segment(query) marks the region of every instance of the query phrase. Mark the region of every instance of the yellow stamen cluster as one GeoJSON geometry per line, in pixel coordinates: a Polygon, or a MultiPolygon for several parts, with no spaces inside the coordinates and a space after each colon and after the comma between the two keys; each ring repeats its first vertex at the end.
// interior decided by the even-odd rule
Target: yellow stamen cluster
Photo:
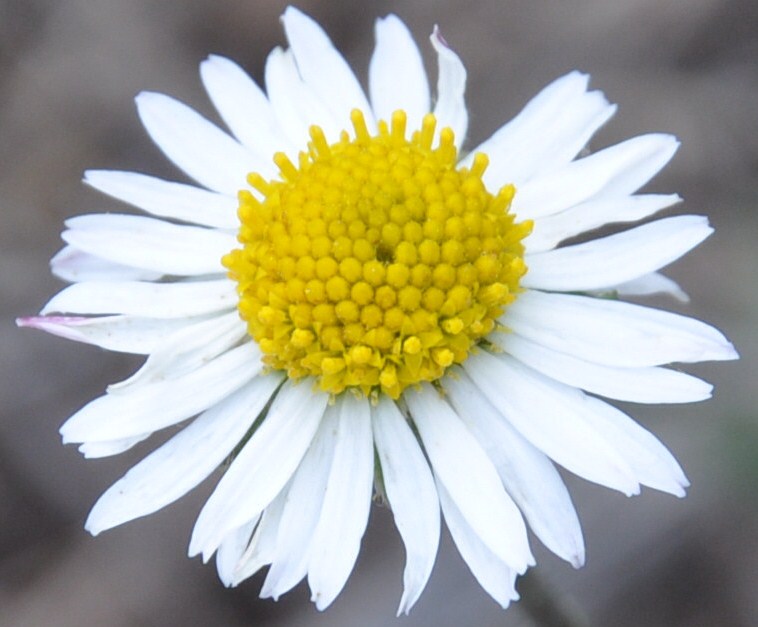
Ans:
{"type": "Polygon", "coordinates": [[[515,189],[506,185],[495,195],[488,193],[481,178],[489,159],[477,153],[470,168],[456,169],[457,154],[452,130],[443,128],[433,149],[436,121],[432,114],[425,116],[421,128],[407,141],[405,112],[394,112],[390,126],[380,121],[378,134],[370,135],[360,110],[352,113],[355,138],[343,132],[339,141],[329,146],[320,127],[312,127],[308,153],[301,153],[297,167],[281,152],[274,156],[282,180],[267,181],[257,174],[249,175],[249,184],[262,195],[260,200],[250,191],[240,192],[240,248],[225,256],[223,262],[238,285],[240,313],[270,368],[285,370],[290,378],[315,376],[321,389],[336,395],[351,387],[367,395],[380,391],[396,399],[408,385],[439,379],[450,365],[463,362],[476,343],[495,328],[495,321],[517,292],[520,277],[526,272],[521,241],[530,231],[530,223],[516,224],[508,211],[515,189]]]}

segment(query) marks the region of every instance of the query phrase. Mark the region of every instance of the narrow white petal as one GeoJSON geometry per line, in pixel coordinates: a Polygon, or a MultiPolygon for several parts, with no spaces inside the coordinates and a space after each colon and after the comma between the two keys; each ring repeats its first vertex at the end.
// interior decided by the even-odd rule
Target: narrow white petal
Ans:
{"type": "Polygon", "coordinates": [[[495,465],[508,492],[520,508],[534,532],[549,549],[577,568],[584,564],[584,544],[579,520],[568,492],[559,474],[550,460],[526,440],[483,398],[477,388],[464,372],[459,371],[444,379],[444,388],[458,414],[479,442],[495,465]]]}
{"type": "Polygon", "coordinates": [[[456,147],[460,147],[464,142],[468,126],[468,115],[465,102],[466,70],[458,55],[451,49],[440,33],[439,29],[436,25],[430,39],[432,45],[437,53],[438,61],[438,72],[437,99],[434,110],[434,114],[437,120],[437,131],[449,127],[454,131],[456,147]]]}
{"type": "Polygon", "coordinates": [[[420,390],[408,391],[404,395],[437,479],[444,485],[458,508],[472,530],[495,555],[519,572],[524,572],[533,559],[528,544],[525,525],[518,509],[504,490],[496,469],[479,444],[454,411],[430,384],[422,384],[420,390]]]}
{"type": "Polygon", "coordinates": [[[272,597],[276,600],[306,576],[313,535],[319,520],[328,483],[334,452],[335,440],[333,433],[337,430],[339,415],[334,406],[329,406],[326,411],[312,442],[293,478],[278,529],[275,557],[271,565],[260,594],[261,598],[272,597]]]}
{"type": "Polygon", "coordinates": [[[220,258],[238,246],[236,238],[233,234],[203,227],[179,225],[148,217],[119,214],[91,214],[68,219],[62,237],[67,243],[85,252],[116,263],[153,271],[162,274],[183,276],[200,275],[225,272],[220,258]]]}
{"type": "MultiPolygon", "coordinates": [[[[564,104],[564,108],[549,127],[543,128],[531,146],[524,146],[524,153],[530,157],[520,164],[519,170],[511,175],[514,180],[520,180],[522,185],[530,180],[567,164],[578,155],[598,129],[604,125],[616,112],[617,107],[609,103],[601,91],[585,92],[578,98],[564,104]]],[[[504,168],[503,173],[508,172],[504,168]]]]}
{"type": "Polygon", "coordinates": [[[88,459],[108,457],[122,453],[148,438],[153,432],[151,432],[127,438],[97,442],[85,442],[78,447],[79,452],[88,459]]]}
{"type": "Polygon", "coordinates": [[[582,417],[620,452],[632,468],[639,482],[644,485],[681,497],[685,495],[685,488],[690,485],[681,468],[671,453],[655,436],[618,409],[598,399],[586,397],[588,409],[582,417]]]}
{"type": "Polygon", "coordinates": [[[551,349],[513,333],[494,337],[494,341],[509,354],[531,367],[556,380],[609,398],[640,403],[687,403],[711,398],[712,385],[688,374],[664,367],[616,367],[589,362],[551,349]]]}
{"type": "Polygon", "coordinates": [[[689,363],[703,361],[737,359],[737,354],[730,342],[716,329],[700,321],[680,315],[627,303],[583,296],[527,291],[519,295],[500,320],[505,326],[522,336],[544,346],[589,362],[622,367],[642,367],[679,362],[689,363]]]}
{"type": "Polygon", "coordinates": [[[230,351],[197,369],[172,379],[148,384],[118,392],[109,393],[90,402],[68,419],[60,429],[64,443],[75,442],[90,442],[125,438],[158,430],[193,416],[218,403],[254,378],[262,369],[259,350],[255,344],[249,342],[230,351]]]}
{"type": "MultiPolygon", "coordinates": [[[[236,196],[217,193],[190,185],[165,180],[135,172],[98,170],[85,171],[84,182],[107,195],[135,206],[153,215],[218,228],[234,229],[240,225],[237,216],[238,202],[236,196]]],[[[243,180],[237,187],[245,185],[243,180]]]]}
{"type": "Polygon", "coordinates": [[[191,108],[169,96],[152,92],[141,92],[136,99],[139,116],[151,138],[170,160],[191,177],[207,188],[225,194],[234,194],[245,185],[247,174],[252,171],[258,171],[264,162],[191,108]]]}
{"type": "Polygon", "coordinates": [[[495,157],[500,150],[510,145],[518,148],[535,140],[541,129],[552,124],[561,113],[567,102],[575,101],[582,98],[587,92],[590,76],[577,71],[573,71],[556,79],[546,86],[537,94],[531,98],[518,114],[506,123],[475,149],[495,157]]]}
{"type": "Polygon", "coordinates": [[[246,335],[246,325],[239,317],[239,313],[235,311],[224,315],[201,321],[166,335],[151,353],[143,366],[132,376],[120,383],[109,386],[109,391],[122,391],[131,386],[148,384],[175,377],[198,368],[239,343],[246,335]]]}
{"type": "Polygon", "coordinates": [[[351,110],[357,108],[363,112],[370,129],[374,126],[372,111],[361,86],[345,59],[335,48],[325,31],[313,19],[290,5],[282,16],[283,25],[297,64],[297,68],[302,79],[318,96],[328,108],[339,125],[344,128],[349,124],[351,110]]]}
{"type": "Polygon", "coordinates": [[[496,357],[482,352],[463,363],[465,370],[490,403],[530,442],[563,467],[588,480],[620,491],[628,495],[639,493],[639,485],[632,470],[619,453],[594,429],[587,425],[582,416],[586,408],[585,397],[579,390],[567,388],[529,369],[507,356],[496,357]]]}
{"type": "Polygon", "coordinates": [[[311,379],[296,384],[287,382],[280,391],[262,423],[240,452],[217,486],[198,517],[190,545],[190,555],[201,553],[211,555],[229,531],[251,519],[267,507],[292,476],[310,444],[323,415],[328,399],[328,394],[313,392],[311,379]]]}
{"type": "Polygon", "coordinates": [[[480,536],[475,532],[457,506],[455,501],[448,493],[443,483],[438,478],[437,483],[440,502],[449,531],[462,557],[476,579],[485,591],[503,608],[507,608],[512,600],[517,600],[519,596],[515,589],[516,571],[510,567],[485,545],[480,536]]]}
{"type": "Polygon", "coordinates": [[[336,400],[338,416],[337,428],[334,434],[334,454],[320,516],[312,541],[308,566],[308,581],[311,592],[311,599],[319,610],[323,610],[331,604],[344,586],[355,564],[368,520],[373,484],[374,456],[369,401],[346,393],[336,400]]]}
{"type": "Polygon", "coordinates": [[[372,410],[372,424],[375,444],[380,465],[384,487],[396,524],[404,543],[406,551],[406,563],[403,580],[404,588],[397,615],[409,612],[420,596],[428,581],[437,553],[440,534],[440,519],[439,504],[435,484],[428,463],[412,430],[394,402],[383,396],[372,410]]]}
{"type": "Polygon", "coordinates": [[[689,302],[689,297],[679,285],[678,283],[662,274],[655,272],[624,283],[613,286],[609,289],[616,292],[620,296],[644,296],[656,294],[667,294],[680,302],[685,303],[689,302]]]}
{"type": "Polygon", "coordinates": [[[279,126],[268,99],[261,89],[241,67],[231,60],[217,55],[211,55],[200,66],[201,78],[208,94],[224,121],[239,141],[257,153],[273,169],[271,158],[274,153],[291,147],[279,126]]]}
{"type": "Polygon", "coordinates": [[[219,547],[216,556],[216,565],[219,578],[226,587],[232,587],[234,584],[234,571],[238,563],[245,551],[250,541],[258,520],[257,518],[229,533],[219,547]]]}
{"type": "Polygon", "coordinates": [[[400,109],[404,110],[408,117],[408,127],[412,129],[420,128],[422,117],[430,111],[430,94],[428,81],[421,55],[407,26],[394,14],[378,19],[375,26],[376,44],[369,68],[369,90],[373,109],[377,119],[390,120],[393,112],[400,109]]]}
{"type": "MultiPolygon", "coordinates": [[[[245,552],[238,562],[235,568],[231,585],[235,586],[254,574],[262,567],[271,563],[276,554],[276,541],[281,517],[289,492],[289,484],[286,484],[273,500],[265,509],[260,517],[260,521],[245,552]]],[[[206,552],[202,555],[205,561],[210,558],[210,552],[206,552]]]]}
{"type": "MultiPolygon", "coordinates": [[[[321,127],[329,141],[336,141],[343,127],[338,124],[331,113],[314,93],[301,79],[291,51],[285,51],[278,47],[273,49],[267,58],[265,69],[265,80],[267,93],[280,126],[294,147],[300,150],[305,150],[309,137],[309,129],[313,124],[321,127]]],[[[290,158],[298,157],[295,152],[290,158]]]]}
{"type": "Polygon", "coordinates": [[[205,319],[204,317],[165,319],[157,319],[118,315],[97,317],[65,316],[39,316],[19,318],[16,323],[21,327],[35,328],[71,340],[96,345],[111,351],[139,354],[150,354],[169,335],[181,329],[205,319]]]}
{"type": "Polygon", "coordinates": [[[44,306],[41,313],[125,314],[142,317],[161,318],[177,318],[207,314],[233,308],[238,301],[234,283],[226,279],[219,280],[176,283],[160,283],[133,281],[87,281],[71,285],[57,294],[44,306]]]}
{"type": "Polygon", "coordinates": [[[483,177],[486,185],[494,191],[506,183],[512,183],[519,187],[535,176],[563,166],[575,158],[596,131],[615,113],[616,107],[608,103],[604,95],[599,91],[587,92],[589,76],[576,72],[571,72],[550,84],[532,99],[516,117],[504,125],[465,159],[462,165],[470,165],[475,152],[485,152],[490,159],[490,164],[483,177]]]}
{"type": "Polygon", "coordinates": [[[86,523],[87,530],[94,535],[123,523],[152,513],[182,497],[211,474],[242,440],[281,381],[281,376],[270,375],[258,377],[208,410],[132,468],[103,494],[93,508],[86,523]]]}
{"type": "Polygon", "coordinates": [[[525,287],[562,291],[581,291],[601,289],[631,280],[658,270],[674,261],[699,244],[714,231],[705,217],[685,215],[661,219],[626,231],[584,243],[535,254],[527,254],[524,260],[529,270],[520,283],[525,287]]]}
{"type": "Polygon", "coordinates": [[[629,196],[598,198],[579,204],[557,214],[535,220],[533,230],[523,242],[529,254],[554,249],[561,241],[611,223],[637,222],[681,201],[681,197],[676,194],[642,194],[629,196]]]}
{"type": "Polygon", "coordinates": [[[56,254],[51,260],[51,269],[54,275],[66,281],[73,282],[98,281],[135,281],[142,280],[146,281],[160,279],[161,273],[114,263],[84,252],[72,246],[67,245],[56,254]]]}
{"type": "Polygon", "coordinates": [[[520,187],[513,201],[512,207],[519,219],[533,219],[552,215],[597,196],[620,196],[632,194],[650,180],[672,157],[680,144],[673,136],[661,134],[650,134],[635,137],[568,164],[550,173],[536,177],[520,187]]]}

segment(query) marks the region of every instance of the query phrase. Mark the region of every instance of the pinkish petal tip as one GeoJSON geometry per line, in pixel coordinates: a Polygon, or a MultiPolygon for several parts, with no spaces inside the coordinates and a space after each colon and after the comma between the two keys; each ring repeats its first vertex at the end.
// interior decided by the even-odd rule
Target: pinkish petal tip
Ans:
{"type": "Polygon", "coordinates": [[[30,316],[17,318],[15,323],[22,328],[32,328],[44,331],[68,339],[78,341],[83,341],[81,334],[74,329],[76,325],[87,321],[89,318],[78,316],[30,316]]]}
{"type": "Polygon", "coordinates": [[[435,23],[433,30],[432,37],[436,39],[440,44],[447,48],[450,48],[450,46],[445,39],[441,32],[439,26],[435,23]]]}

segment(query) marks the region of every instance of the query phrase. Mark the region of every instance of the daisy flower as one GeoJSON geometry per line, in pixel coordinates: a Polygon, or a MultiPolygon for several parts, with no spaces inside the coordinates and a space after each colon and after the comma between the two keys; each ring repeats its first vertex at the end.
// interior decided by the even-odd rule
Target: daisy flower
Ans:
{"type": "Polygon", "coordinates": [[[272,50],[265,66],[265,92],[233,61],[213,55],[200,65],[202,81],[230,135],[170,96],[144,92],[137,97],[138,113],[151,139],[197,186],[124,171],[87,171],[85,183],[150,215],[110,213],[72,217],[62,235],[67,245],[51,260],[54,273],[72,284],[53,297],[38,316],[20,319],[19,324],[112,350],[146,355],[143,367],[71,416],[60,432],[88,458],[118,455],[162,429],[174,427],[176,433],[100,496],[85,525],[92,535],[166,507],[222,467],[223,473],[195,522],[188,553],[215,559],[221,580],[232,587],[269,565],[261,596],[277,598],[306,577],[318,610],[331,605],[354,568],[374,494],[388,503],[407,554],[399,613],[410,611],[426,584],[436,557],[442,516],[465,562],[484,589],[504,608],[517,597],[514,580],[533,564],[526,524],[546,547],[578,568],[585,560],[578,517],[556,466],[630,496],[642,485],[683,497],[688,481],[665,445],[605,399],[647,403],[683,403],[709,398],[712,386],[667,364],[737,358],[732,346],[719,331],[697,320],[619,300],[622,296],[666,292],[682,298],[679,286],[657,272],[703,241],[712,231],[705,217],[686,215],[658,219],[607,236],[585,236],[603,225],[641,221],[681,200],[677,195],[636,193],[673,157],[679,143],[669,134],[644,134],[586,156],[582,149],[616,109],[599,91],[588,91],[588,76],[573,71],[544,88],[517,116],[468,153],[460,151],[467,127],[464,66],[435,28],[430,40],[440,65],[435,99],[431,95],[420,54],[406,26],[394,15],[378,20],[367,94],[321,27],[297,9],[287,8],[282,19],[290,48],[272,50]],[[561,244],[583,234],[583,243],[561,244]]]}

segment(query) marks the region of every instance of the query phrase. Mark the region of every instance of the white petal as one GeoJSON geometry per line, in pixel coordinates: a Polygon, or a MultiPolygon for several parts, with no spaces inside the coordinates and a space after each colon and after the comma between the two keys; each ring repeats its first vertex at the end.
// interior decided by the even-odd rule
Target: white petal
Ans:
{"type": "Polygon", "coordinates": [[[153,433],[150,432],[127,438],[97,442],[85,442],[78,447],[79,452],[88,459],[108,457],[122,453],[148,438],[153,433]]]}
{"type": "Polygon", "coordinates": [[[328,398],[328,394],[313,392],[311,380],[306,380],[296,385],[289,381],[282,387],[263,422],[240,452],[217,486],[198,517],[190,545],[190,555],[201,553],[211,555],[229,531],[251,519],[267,507],[292,476],[310,444],[323,415],[328,398]]]}
{"type": "Polygon", "coordinates": [[[528,544],[525,525],[518,509],[505,491],[495,468],[481,447],[452,409],[429,384],[422,384],[421,389],[404,393],[405,398],[438,481],[444,485],[463,516],[474,532],[495,555],[519,572],[524,572],[533,559],[528,544]]]}
{"type": "Polygon", "coordinates": [[[201,78],[208,94],[224,121],[239,141],[257,153],[271,167],[268,173],[260,173],[265,176],[273,175],[275,171],[271,159],[274,153],[291,147],[279,126],[268,99],[260,88],[241,67],[231,60],[217,55],[211,55],[200,66],[201,78]]]}
{"type": "Polygon", "coordinates": [[[289,43],[293,52],[299,73],[304,83],[313,90],[328,108],[339,125],[344,128],[350,123],[350,111],[357,108],[363,112],[370,130],[374,125],[372,112],[364,93],[355,75],[343,57],[335,48],[325,31],[312,19],[294,7],[289,6],[281,17],[289,43]]]}
{"type": "Polygon", "coordinates": [[[237,297],[234,283],[226,278],[221,280],[175,283],[161,283],[130,281],[115,282],[107,281],[88,281],[74,284],[66,288],[53,297],[42,310],[42,314],[54,313],[125,314],[142,317],[165,318],[176,318],[206,314],[232,308],[236,305],[237,297]]]}
{"type": "MultiPolygon", "coordinates": [[[[235,586],[254,574],[262,567],[271,563],[275,556],[277,536],[282,513],[289,491],[289,483],[283,488],[266,508],[260,517],[260,521],[245,552],[238,562],[235,568],[231,585],[235,586]]],[[[210,557],[210,553],[203,553],[205,561],[210,557]]]]}
{"type": "Polygon", "coordinates": [[[661,219],[626,231],[584,243],[535,254],[527,254],[524,260],[529,270],[520,283],[525,287],[562,291],[580,291],[601,289],[631,280],[658,270],[674,261],[699,244],[713,232],[706,217],[685,215],[661,219]]]}
{"type": "Polygon", "coordinates": [[[437,120],[437,132],[449,126],[454,132],[456,145],[459,149],[464,142],[468,126],[468,115],[465,102],[466,70],[458,55],[451,49],[440,33],[439,29],[436,25],[430,39],[430,40],[438,56],[438,71],[437,100],[434,110],[434,114],[437,120]]]}
{"type": "Polygon", "coordinates": [[[328,483],[334,452],[335,440],[333,434],[337,429],[339,416],[334,406],[329,406],[326,411],[312,442],[293,478],[278,529],[275,555],[260,594],[261,598],[272,597],[276,600],[306,576],[313,534],[317,526],[328,483]]]}
{"type": "Polygon", "coordinates": [[[695,319],[633,304],[581,296],[528,291],[519,295],[500,320],[507,327],[522,336],[544,346],[590,362],[620,367],[642,367],[679,362],[692,362],[737,359],[737,354],[729,341],[716,329],[695,319]]]}
{"type": "Polygon", "coordinates": [[[535,220],[533,230],[524,241],[528,253],[541,252],[555,248],[561,241],[611,223],[636,222],[648,217],[656,212],[682,201],[678,194],[642,194],[640,195],[597,198],[580,204],[554,215],[535,220]]]}
{"type": "Polygon", "coordinates": [[[641,484],[681,497],[685,496],[685,489],[689,484],[681,468],[667,448],[652,434],[618,409],[598,399],[586,397],[588,409],[582,417],[620,452],[632,468],[641,484]]]}
{"type": "Polygon", "coordinates": [[[579,390],[569,389],[529,369],[507,356],[496,357],[483,352],[469,358],[462,366],[490,403],[531,443],[565,468],[586,479],[631,495],[639,493],[639,485],[632,470],[619,453],[594,429],[588,426],[582,417],[585,397],[579,390]]]}
{"type": "Polygon", "coordinates": [[[169,275],[199,275],[225,272],[220,258],[238,246],[236,236],[216,230],[194,226],[177,225],[161,220],[140,216],[117,214],[91,214],[72,218],[66,221],[67,230],[62,233],[62,238],[68,243],[85,252],[113,262],[169,275]]]}
{"type": "Polygon", "coordinates": [[[90,402],[71,417],[60,429],[64,443],[99,441],[125,438],[158,430],[195,415],[216,404],[253,379],[262,369],[259,350],[254,343],[249,342],[226,353],[200,368],[172,379],[148,384],[120,392],[109,393],[90,402]]]}
{"type": "Polygon", "coordinates": [[[374,456],[369,403],[367,399],[344,394],[336,399],[338,418],[337,430],[332,434],[335,440],[334,454],[320,516],[312,541],[308,566],[308,581],[311,591],[311,599],[319,610],[323,610],[331,604],[344,586],[355,564],[368,520],[373,484],[374,456]]]}
{"type": "MultiPolygon", "coordinates": [[[[313,92],[301,79],[291,51],[285,51],[278,47],[273,49],[267,58],[265,69],[265,80],[267,93],[280,126],[294,147],[305,151],[309,138],[309,129],[313,124],[321,127],[329,141],[336,141],[342,128],[335,120],[331,113],[313,92]]],[[[290,154],[290,158],[297,157],[297,154],[290,154]]]]}
{"type": "Polygon", "coordinates": [[[170,334],[204,319],[204,317],[167,319],[156,319],[117,315],[90,318],[74,316],[40,316],[19,318],[16,323],[21,327],[35,328],[71,340],[96,345],[111,351],[140,354],[149,354],[170,334]]]}
{"type": "Polygon", "coordinates": [[[620,296],[644,296],[658,294],[667,294],[674,298],[680,302],[685,303],[689,302],[689,297],[677,283],[671,279],[659,273],[652,273],[633,280],[616,285],[610,288],[620,296]]]}
{"type": "Polygon", "coordinates": [[[436,488],[428,463],[414,434],[394,402],[383,395],[376,406],[372,408],[372,423],[375,443],[385,491],[398,529],[406,548],[406,563],[403,580],[404,588],[397,615],[409,612],[420,596],[430,576],[438,548],[440,533],[440,514],[436,488]]]}
{"type": "Polygon", "coordinates": [[[480,537],[469,524],[439,478],[437,482],[440,502],[449,531],[462,557],[481,586],[502,608],[507,608],[512,600],[517,600],[519,596],[515,589],[516,571],[511,568],[491,551],[482,541],[480,537]]]}
{"type": "Polygon", "coordinates": [[[587,92],[589,76],[576,72],[571,72],[550,84],[532,99],[516,117],[504,125],[465,159],[463,165],[469,166],[476,152],[484,152],[490,158],[490,164],[483,177],[486,185],[494,191],[506,183],[512,183],[519,187],[533,177],[543,172],[548,172],[564,165],[574,159],[596,131],[615,113],[616,107],[610,104],[600,91],[587,92]]]}
{"type": "Polygon", "coordinates": [[[183,328],[171,334],[167,334],[151,353],[143,366],[133,375],[124,381],[109,386],[109,391],[122,391],[130,387],[158,382],[168,378],[172,378],[196,369],[238,344],[246,335],[246,324],[241,321],[237,312],[231,313],[205,320],[183,328]]]}
{"type": "Polygon", "coordinates": [[[597,196],[622,196],[634,193],[668,163],[678,148],[679,143],[673,136],[661,134],[648,134],[630,139],[573,162],[548,174],[536,177],[520,187],[513,201],[512,207],[519,219],[533,219],[551,215],[597,196]]]}
{"type": "Polygon", "coordinates": [[[64,246],[51,260],[51,269],[54,275],[66,281],[73,282],[98,281],[118,281],[155,280],[160,278],[161,274],[156,272],[114,263],[84,252],[72,246],[64,246]]]}
{"type": "Polygon", "coordinates": [[[386,17],[378,19],[375,26],[376,44],[369,68],[369,89],[373,110],[377,119],[390,120],[393,112],[400,109],[404,110],[408,117],[408,129],[420,128],[423,116],[430,111],[430,96],[428,80],[420,53],[406,25],[395,14],[386,17]]]}
{"type": "Polygon", "coordinates": [[[87,530],[94,535],[128,521],[153,513],[178,499],[195,487],[219,467],[236,446],[241,442],[281,381],[281,376],[269,375],[258,377],[207,411],[132,468],[103,494],[93,508],[86,523],[87,530]]]}
{"type": "Polygon", "coordinates": [[[684,403],[710,399],[712,386],[706,382],[685,373],[663,367],[622,368],[588,362],[550,349],[516,334],[508,334],[492,338],[505,351],[529,366],[556,380],[609,398],[640,403],[684,403]]]}
{"type": "Polygon", "coordinates": [[[136,99],[140,118],[151,138],[171,161],[191,177],[207,188],[225,194],[235,194],[245,186],[247,174],[252,171],[258,171],[265,163],[202,116],[184,104],[168,96],[152,92],[141,92],[136,99]]]}
{"type": "Polygon", "coordinates": [[[549,549],[577,568],[584,564],[584,544],[579,520],[565,485],[551,461],[526,440],[482,397],[480,392],[464,372],[455,372],[452,376],[446,377],[443,382],[445,390],[458,414],[479,442],[495,465],[508,492],[520,508],[534,532],[549,549]]]}
{"type": "MultiPolygon", "coordinates": [[[[221,194],[190,185],[165,180],[135,172],[99,170],[89,170],[85,172],[84,182],[96,189],[112,197],[130,204],[156,216],[179,220],[212,227],[231,229],[239,227],[237,215],[238,202],[236,196],[221,194]]],[[[244,181],[238,186],[243,187],[244,181]]]]}
{"type": "Polygon", "coordinates": [[[234,571],[239,561],[247,548],[254,530],[258,522],[257,518],[229,533],[219,547],[216,556],[216,565],[219,578],[226,587],[232,587],[234,584],[234,571]]]}

